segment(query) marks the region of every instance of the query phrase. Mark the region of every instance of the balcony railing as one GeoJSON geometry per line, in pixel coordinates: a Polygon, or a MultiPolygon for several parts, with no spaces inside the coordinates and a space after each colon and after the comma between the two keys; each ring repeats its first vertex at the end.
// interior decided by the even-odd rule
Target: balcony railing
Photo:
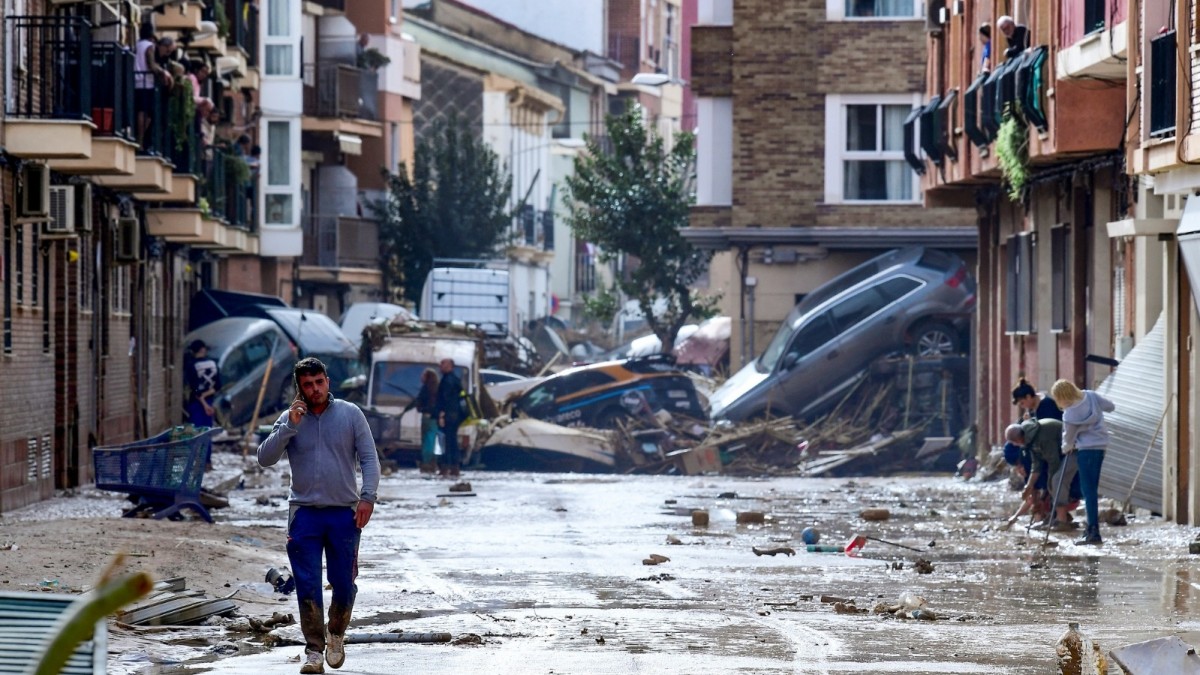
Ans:
{"type": "Polygon", "coordinates": [[[135,120],[135,140],[138,144],[138,155],[168,156],[166,106],[159,76],[151,71],[134,71],[133,76],[135,96],[134,100],[135,120]]]}
{"type": "Polygon", "coordinates": [[[317,117],[333,117],[378,120],[378,75],[376,71],[357,68],[351,65],[318,63],[304,65],[304,114],[317,117]]]}
{"type": "MultiPolygon", "coordinates": [[[[575,291],[581,293],[590,293],[596,291],[596,279],[595,256],[585,250],[576,253],[575,281],[575,291]]],[[[580,243],[580,247],[586,247],[587,244],[580,243]]]]}
{"type": "Polygon", "coordinates": [[[516,215],[516,223],[519,241],[525,246],[550,251],[554,249],[554,217],[553,212],[548,210],[536,211],[531,204],[524,204],[516,215]]]}
{"type": "Polygon", "coordinates": [[[310,216],[306,223],[302,264],[331,268],[359,268],[378,269],[380,263],[379,224],[373,220],[351,217],[331,216],[310,216]]]}
{"type": "Polygon", "coordinates": [[[211,152],[211,161],[206,162],[205,172],[201,192],[201,196],[207,204],[207,216],[212,219],[226,219],[229,194],[227,180],[227,151],[219,147],[212,147],[211,152]]]}
{"type": "Polygon", "coordinates": [[[92,43],[90,22],[80,17],[14,16],[6,19],[9,38],[10,56],[13,60],[11,91],[6,108],[7,116],[40,119],[88,119],[92,112],[92,43]]]}
{"type": "Polygon", "coordinates": [[[246,157],[230,151],[225,151],[223,160],[225,168],[225,186],[224,217],[230,225],[247,229],[251,231],[256,231],[253,216],[257,177],[246,157]]]}
{"type": "Polygon", "coordinates": [[[1149,132],[1151,136],[1169,136],[1175,132],[1176,74],[1176,31],[1171,31],[1151,39],[1150,44],[1150,90],[1149,132]]]}
{"type": "Polygon", "coordinates": [[[96,42],[92,47],[90,77],[93,90],[90,116],[96,127],[93,134],[97,136],[113,136],[136,142],[134,102],[134,54],[122,45],[110,42],[96,42]]]}

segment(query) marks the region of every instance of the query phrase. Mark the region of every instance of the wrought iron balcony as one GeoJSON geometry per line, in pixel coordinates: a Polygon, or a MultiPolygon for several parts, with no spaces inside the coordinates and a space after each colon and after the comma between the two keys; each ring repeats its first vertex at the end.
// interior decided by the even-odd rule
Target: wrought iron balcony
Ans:
{"type": "Polygon", "coordinates": [[[1170,31],[1150,39],[1149,130],[1151,137],[1173,136],[1176,126],[1176,31],[1170,31]]]}
{"type": "Polygon", "coordinates": [[[304,115],[316,117],[354,118],[374,121],[378,120],[378,73],[372,70],[362,69],[346,64],[326,63],[304,65],[304,115]]]}
{"type": "Polygon", "coordinates": [[[355,268],[378,269],[380,264],[379,226],[377,221],[362,218],[338,216],[310,216],[305,225],[302,265],[332,268],[355,268]]]}
{"type": "Polygon", "coordinates": [[[80,17],[44,16],[13,16],[6,19],[10,49],[9,55],[13,60],[11,91],[5,113],[12,118],[89,120],[93,109],[92,78],[93,47],[90,22],[80,17]]]}
{"type": "Polygon", "coordinates": [[[92,47],[90,77],[93,90],[90,117],[95,125],[94,136],[113,136],[136,142],[134,104],[134,54],[122,45],[110,42],[96,42],[92,47]]]}

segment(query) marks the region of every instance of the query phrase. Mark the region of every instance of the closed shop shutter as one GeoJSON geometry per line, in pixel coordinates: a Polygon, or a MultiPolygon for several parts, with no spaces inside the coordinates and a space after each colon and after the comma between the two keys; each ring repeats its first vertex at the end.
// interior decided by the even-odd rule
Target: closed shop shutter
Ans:
{"type": "MultiPolygon", "coordinates": [[[[1160,315],[1152,330],[1131,350],[1099,388],[1099,392],[1115,404],[1116,410],[1106,415],[1106,425],[1111,435],[1102,470],[1100,491],[1103,496],[1120,500],[1126,498],[1142,464],[1163,412],[1165,398],[1163,388],[1165,318],[1160,315]]],[[[1131,502],[1136,506],[1161,513],[1163,500],[1162,483],[1163,461],[1162,434],[1159,430],[1136,485],[1131,502]]]]}

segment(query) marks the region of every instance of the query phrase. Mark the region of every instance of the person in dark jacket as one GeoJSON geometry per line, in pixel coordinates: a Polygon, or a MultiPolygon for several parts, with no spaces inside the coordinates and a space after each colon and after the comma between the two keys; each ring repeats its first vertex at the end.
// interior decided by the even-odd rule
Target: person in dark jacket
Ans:
{"type": "Polygon", "coordinates": [[[438,379],[437,371],[429,367],[421,374],[421,386],[418,393],[401,412],[402,415],[415,407],[421,416],[422,459],[420,468],[421,472],[431,472],[436,470],[436,463],[435,446],[437,429],[433,417],[437,403],[438,379]]]}
{"type": "Polygon", "coordinates": [[[442,376],[437,388],[435,410],[438,426],[444,436],[444,452],[439,469],[440,475],[455,477],[460,474],[460,456],[457,435],[458,428],[463,420],[461,409],[462,404],[463,390],[460,378],[455,374],[453,361],[447,358],[440,361],[440,369],[442,376]]]}

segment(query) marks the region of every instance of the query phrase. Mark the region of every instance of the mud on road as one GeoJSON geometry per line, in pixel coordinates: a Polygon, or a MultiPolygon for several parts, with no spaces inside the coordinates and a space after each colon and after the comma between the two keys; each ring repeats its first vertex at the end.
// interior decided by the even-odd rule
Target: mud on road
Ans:
{"type": "MultiPolygon", "coordinates": [[[[1146,517],[1135,518],[1127,528],[1105,528],[1106,545],[1100,549],[1076,547],[1063,535],[1057,548],[1041,549],[1042,534],[996,530],[1017,500],[1002,484],[965,483],[946,477],[751,480],[714,477],[592,477],[538,474],[471,474],[475,497],[444,497],[447,485],[406,472],[384,477],[374,518],[364,533],[353,633],[450,631],[460,644],[349,645],[345,670],[392,673],[400,665],[415,672],[550,673],[1047,673],[1053,668],[1055,643],[1071,620],[1106,649],[1167,634],[1200,643],[1200,574],[1186,552],[1190,531],[1146,517]],[[839,613],[820,596],[832,596],[868,610],[880,603],[893,605],[905,591],[924,597],[937,620],[923,621],[876,614],[839,613]],[[913,551],[869,540],[859,556],[806,552],[800,532],[811,525],[822,533],[822,544],[843,545],[856,533],[920,549],[913,551]],[[869,523],[858,516],[864,508],[886,508],[891,518],[869,523]],[[694,528],[690,512],[698,507],[709,511],[709,526],[694,528]],[[762,524],[737,524],[738,512],[764,512],[762,524]],[[754,555],[752,548],[792,548],[796,554],[754,555]],[[658,565],[642,564],[653,553],[670,559],[658,565]],[[932,563],[932,573],[917,573],[919,558],[932,563]]],[[[302,646],[266,648],[258,638],[199,627],[176,635],[113,633],[110,673],[295,673],[302,646]]],[[[258,592],[265,566],[287,564],[281,541],[285,504],[259,505],[259,497],[283,494],[270,475],[261,484],[231,493],[231,507],[220,512],[217,528],[255,528],[254,559],[224,558],[217,566],[252,604],[246,613],[294,608],[294,599],[258,592]]],[[[153,524],[212,532],[211,526],[196,523],[153,524]]],[[[162,532],[190,546],[185,531],[162,532]]]]}

